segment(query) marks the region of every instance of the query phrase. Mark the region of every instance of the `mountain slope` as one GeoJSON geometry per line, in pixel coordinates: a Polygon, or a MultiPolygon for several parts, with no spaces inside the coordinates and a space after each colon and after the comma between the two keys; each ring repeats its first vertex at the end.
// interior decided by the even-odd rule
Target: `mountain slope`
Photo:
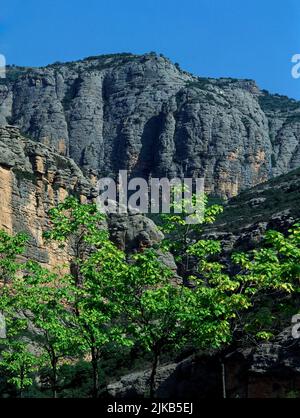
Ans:
{"type": "MultiPolygon", "coordinates": [[[[55,268],[66,264],[72,251],[71,247],[67,246],[65,251],[53,243],[44,242],[43,234],[49,227],[49,209],[61,202],[69,195],[75,195],[83,202],[94,202],[97,195],[95,188],[95,180],[94,176],[86,177],[72,159],[62,156],[46,146],[32,141],[22,136],[17,128],[10,126],[0,127],[0,230],[5,230],[9,233],[25,232],[29,238],[26,256],[39,262],[51,268],[55,268]]],[[[140,214],[129,213],[121,215],[110,214],[107,219],[107,226],[115,243],[123,249],[133,250],[144,244],[151,245],[162,239],[162,234],[151,220],[140,214]]],[[[171,268],[174,268],[173,259],[169,257],[164,260],[169,263],[171,268]]]]}
{"type": "Polygon", "coordinates": [[[231,199],[225,206],[223,214],[220,215],[212,227],[207,229],[207,234],[211,236],[217,237],[223,241],[225,250],[240,249],[242,248],[247,249],[255,247],[261,240],[264,234],[267,229],[273,229],[285,232],[300,219],[300,170],[299,168],[284,175],[279,176],[257,186],[242,192],[237,196],[231,199]]]}
{"type": "Polygon", "coordinates": [[[252,80],[221,79],[217,80],[195,77],[179,68],[164,57],[152,53],[143,55],[121,54],[86,58],[81,61],[62,64],[58,63],[42,68],[9,67],[7,79],[0,82],[0,124],[14,123],[27,135],[44,144],[53,146],[58,153],[71,157],[86,172],[92,171],[97,175],[115,175],[119,169],[128,169],[131,174],[145,177],[154,176],[206,176],[206,190],[212,194],[227,197],[234,196],[240,191],[267,180],[274,174],[282,174],[299,165],[298,146],[300,140],[299,103],[286,98],[275,97],[260,91],[252,80]]]}

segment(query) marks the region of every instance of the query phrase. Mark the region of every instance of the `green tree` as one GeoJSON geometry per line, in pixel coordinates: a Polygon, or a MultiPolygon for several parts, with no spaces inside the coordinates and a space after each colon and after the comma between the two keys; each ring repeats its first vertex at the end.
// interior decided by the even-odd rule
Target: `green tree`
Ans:
{"type": "Polygon", "coordinates": [[[299,293],[300,265],[300,224],[296,224],[287,235],[274,231],[268,231],[261,246],[254,251],[237,253],[232,256],[233,267],[222,260],[220,242],[200,239],[204,223],[211,223],[222,209],[216,205],[206,208],[203,219],[197,224],[191,224],[185,220],[188,213],[164,215],[165,224],[163,228],[167,236],[159,250],[171,249],[182,272],[186,274],[189,286],[184,286],[175,281],[173,272],[159,260],[157,249],[145,249],[128,257],[111,242],[108,231],[104,229],[105,219],[93,204],[83,205],[73,198],[69,198],[50,212],[51,228],[45,236],[64,244],[72,254],[70,273],[59,275],[50,271],[31,261],[24,263],[19,261],[26,243],[25,235],[10,236],[0,231],[0,312],[5,316],[7,334],[1,345],[0,365],[7,373],[8,381],[14,385],[22,397],[31,384],[41,364],[46,364],[50,369],[51,389],[55,398],[58,394],[60,366],[88,357],[91,365],[93,385],[92,396],[98,398],[100,391],[100,362],[108,347],[139,346],[152,354],[152,368],[149,381],[150,396],[155,397],[157,368],[162,354],[168,350],[182,347],[188,342],[202,350],[213,349],[217,351],[222,367],[223,396],[226,396],[224,357],[233,343],[251,343],[272,338],[298,309],[294,297],[299,293]]]}
{"type": "Polygon", "coordinates": [[[174,273],[160,262],[154,249],[147,249],[142,252],[136,254],[132,257],[127,273],[126,280],[122,281],[120,290],[117,294],[122,296],[119,301],[121,308],[127,323],[127,332],[132,335],[135,342],[152,354],[152,368],[149,381],[149,387],[150,397],[153,398],[155,394],[156,384],[155,380],[161,354],[165,350],[169,348],[179,348],[185,343],[187,336],[178,316],[182,302],[182,294],[185,289],[172,281],[174,273]]]}
{"type": "Polygon", "coordinates": [[[165,235],[162,245],[163,248],[169,251],[173,254],[178,267],[179,275],[186,279],[194,265],[193,258],[187,250],[193,242],[197,241],[203,232],[203,226],[213,223],[218,215],[223,212],[223,206],[215,204],[208,204],[209,200],[205,194],[194,195],[190,193],[187,187],[172,187],[172,196],[179,195],[182,199],[174,200],[171,205],[171,213],[167,214],[161,214],[161,224],[160,228],[165,235]]]}
{"type": "Polygon", "coordinates": [[[23,275],[15,280],[13,286],[13,300],[14,308],[26,318],[28,328],[30,328],[30,332],[29,337],[37,347],[37,355],[41,364],[43,362],[51,369],[50,378],[50,384],[53,396],[57,398],[59,362],[69,357],[76,354],[75,348],[78,349],[76,342],[76,336],[73,330],[70,326],[71,314],[68,307],[68,278],[59,276],[42,267],[36,262],[30,261],[26,263],[26,268],[23,275]]]}
{"type": "Polygon", "coordinates": [[[98,212],[96,206],[91,204],[81,204],[74,198],[69,198],[50,213],[52,225],[51,230],[47,233],[47,237],[64,242],[70,242],[75,252],[72,258],[71,272],[69,276],[68,295],[68,303],[72,312],[71,327],[76,331],[78,348],[90,355],[93,374],[93,397],[99,397],[99,365],[102,349],[109,343],[124,345],[132,344],[131,340],[125,337],[124,325],[119,319],[121,313],[120,308],[116,302],[118,288],[126,276],[127,266],[125,256],[109,239],[109,234],[103,227],[104,216],[98,212]]]}
{"type": "Polygon", "coordinates": [[[20,233],[15,235],[11,235],[4,231],[0,229],[0,281],[2,285],[6,285],[15,275],[20,268],[20,263],[17,258],[24,253],[26,245],[28,238],[26,234],[20,233]]]}
{"type": "MultiPolygon", "coordinates": [[[[100,247],[91,254],[81,263],[80,273],[83,279],[80,287],[76,287],[74,291],[76,303],[76,314],[74,318],[74,324],[80,336],[79,345],[84,351],[88,351],[90,354],[93,373],[93,396],[97,397],[99,393],[99,365],[102,355],[102,351],[106,345],[113,343],[122,346],[128,346],[132,345],[132,341],[126,337],[124,325],[121,320],[122,313],[120,305],[118,304],[120,284],[126,276],[127,267],[123,253],[117,249],[109,239],[108,235],[102,241],[100,247]]],[[[99,240],[96,245],[100,245],[99,240]]]]}
{"type": "MultiPolygon", "coordinates": [[[[272,338],[276,322],[276,316],[265,310],[265,301],[270,299],[270,294],[278,298],[298,292],[299,288],[295,285],[299,279],[300,243],[298,226],[287,239],[279,232],[270,231],[266,234],[265,245],[261,248],[249,253],[239,253],[232,256],[233,262],[242,267],[238,274],[230,274],[227,266],[219,261],[221,249],[221,243],[211,240],[200,240],[189,247],[187,251],[198,259],[198,275],[190,277],[190,281],[194,286],[190,291],[185,293],[184,309],[182,313],[182,317],[191,333],[195,345],[202,349],[214,349],[219,350],[219,357],[223,368],[223,356],[229,346],[237,339],[252,337],[252,341],[272,338]]],[[[224,397],[226,394],[226,389],[224,385],[223,390],[224,397]]],[[[273,309],[277,309],[276,305],[273,309]]]]}
{"type": "Polygon", "coordinates": [[[295,224],[293,228],[286,234],[271,230],[267,231],[265,235],[263,245],[259,248],[247,253],[243,252],[237,253],[233,255],[233,262],[240,266],[241,270],[237,275],[237,280],[241,281],[241,287],[251,300],[254,308],[243,320],[241,325],[247,333],[248,337],[252,336],[256,338],[267,339],[272,338],[277,331],[285,326],[290,319],[298,310],[296,297],[299,293],[300,265],[300,224],[295,224]],[[253,287],[258,291],[254,292],[253,287]]]}
{"type": "Polygon", "coordinates": [[[37,372],[39,364],[38,358],[31,352],[28,346],[28,342],[23,342],[18,335],[17,338],[7,338],[4,342],[4,348],[1,353],[0,365],[7,375],[7,382],[13,384],[19,392],[19,397],[23,397],[24,390],[32,385],[34,376],[37,372]]]}

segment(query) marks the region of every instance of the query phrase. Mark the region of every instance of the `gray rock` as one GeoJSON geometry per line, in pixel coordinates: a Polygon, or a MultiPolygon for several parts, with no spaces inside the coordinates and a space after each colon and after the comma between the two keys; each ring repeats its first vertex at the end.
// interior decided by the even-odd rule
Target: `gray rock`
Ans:
{"type": "Polygon", "coordinates": [[[284,173],[299,165],[299,105],[291,100],[279,98],[260,91],[253,81],[228,79],[207,79],[195,77],[179,69],[166,58],[152,54],[141,55],[119,54],[107,56],[92,57],[81,61],[63,64],[57,64],[35,69],[14,67],[7,70],[8,77],[0,86],[0,124],[14,123],[20,127],[21,131],[40,142],[53,147],[60,154],[69,156],[86,172],[92,169],[98,175],[115,176],[120,169],[127,169],[131,175],[144,177],[205,176],[207,192],[225,197],[232,197],[242,190],[262,182],[276,174],[284,173]]]}
{"type": "MultiPolygon", "coordinates": [[[[204,356],[199,358],[192,356],[178,363],[173,363],[162,365],[158,368],[156,378],[156,397],[160,399],[174,399],[178,400],[189,399],[203,399],[211,397],[217,398],[221,396],[220,375],[219,365],[212,356],[204,356]]],[[[110,383],[107,389],[110,396],[117,398],[123,398],[127,399],[147,397],[149,392],[149,385],[150,369],[145,371],[132,373],[121,378],[119,381],[110,383]]]]}
{"type": "MultiPolygon", "coordinates": [[[[76,195],[82,202],[95,201],[94,176],[87,177],[72,159],[59,154],[52,149],[40,143],[29,140],[20,134],[17,128],[10,126],[0,128],[0,229],[4,229],[11,233],[26,232],[30,238],[27,250],[27,256],[50,267],[55,267],[65,264],[72,253],[72,249],[68,248],[64,251],[45,242],[43,238],[43,233],[49,226],[48,210],[70,195],[76,195]]],[[[133,251],[143,247],[151,246],[161,241],[164,236],[152,221],[142,214],[135,211],[129,211],[129,213],[121,215],[109,214],[107,221],[107,226],[110,230],[112,239],[123,249],[133,251]]],[[[176,270],[174,261],[169,254],[168,261],[176,270]]]]}

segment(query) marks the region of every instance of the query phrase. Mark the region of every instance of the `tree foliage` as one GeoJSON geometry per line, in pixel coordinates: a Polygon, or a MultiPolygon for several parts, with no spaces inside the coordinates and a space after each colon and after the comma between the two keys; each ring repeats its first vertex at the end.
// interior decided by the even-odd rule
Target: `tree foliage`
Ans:
{"type": "Polygon", "coordinates": [[[50,228],[45,235],[48,240],[55,240],[70,253],[70,270],[63,273],[49,270],[37,263],[23,258],[27,237],[23,234],[12,236],[0,231],[0,311],[6,320],[6,337],[0,340],[0,367],[5,373],[7,383],[15,387],[17,396],[25,396],[36,384],[39,375],[43,390],[51,390],[53,397],[66,393],[63,384],[65,371],[72,367],[80,373],[91,371],[91,386],[89,396],[99,397],[105,388],[103,361],[107,361],[108,353],[132,351],[144,353],[151,362],[149,385],[149,396],[155,396],[157,368],[163,353],[189,345],[202,350],[216,350],[221,354],[230,346],[237,343],[250,344],[273,337],[298,309],[296,301],[299,290],[300,268],[300,224],[296,224],[286,235],[275,231],[268,231],[260,247],[252,251],[233,254],[230,262],[223,257],[221,242],[200,238],[204,223],[211,223],[222,209],[216,205],[207,207],[201,224],[190,224],[185,220],[186,213],[165,215],[163,228],[166,236],[159,250],[172,252],[182,272],[186,272],[184,283],[179,282],[174,272],[161,261],[156,248],[144,248],[133,254],[128,255],[113,243],[105,226],[105,218],[93,204],[81,204],[74,198],[69,198],[50,211],[50,228]],[[89,364],[89,368],[83,370],[81,364],[89,364]],[[41,378],[46,370],[46,382],[41,378]]]}

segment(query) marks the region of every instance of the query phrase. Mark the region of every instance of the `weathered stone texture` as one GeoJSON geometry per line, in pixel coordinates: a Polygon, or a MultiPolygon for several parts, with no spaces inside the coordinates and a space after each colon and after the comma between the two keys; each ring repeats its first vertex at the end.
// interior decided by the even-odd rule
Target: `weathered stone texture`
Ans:
{"type": "Polygon", "coordinates": [[[149,176],[206,176],[206,191],[226,197],[235,196],[239,191],[266,180],[274,174],[282,174],[299,165],[299,145],[300,136],[299,107],[295,101],[276,98],[280,101],[275,110],[269,104],[273,97],[259,90],[253,81],[228,79],[207,79],[195,77],[181,70],[164,57],[153,54],[138,55],[120,54],[109,56],[99,56],[72,63],[50,65],[44,68],[30,69],[16,67],[8,69],[8,78],[0,84],[0,124],[12,123],[20,127],[21,131],[45,145],[54,147],[57,153],[71,157],[86,173],[90,170],[99,175],[115,175],[119,169],[128,169],[132,175],[149,176]]]}

